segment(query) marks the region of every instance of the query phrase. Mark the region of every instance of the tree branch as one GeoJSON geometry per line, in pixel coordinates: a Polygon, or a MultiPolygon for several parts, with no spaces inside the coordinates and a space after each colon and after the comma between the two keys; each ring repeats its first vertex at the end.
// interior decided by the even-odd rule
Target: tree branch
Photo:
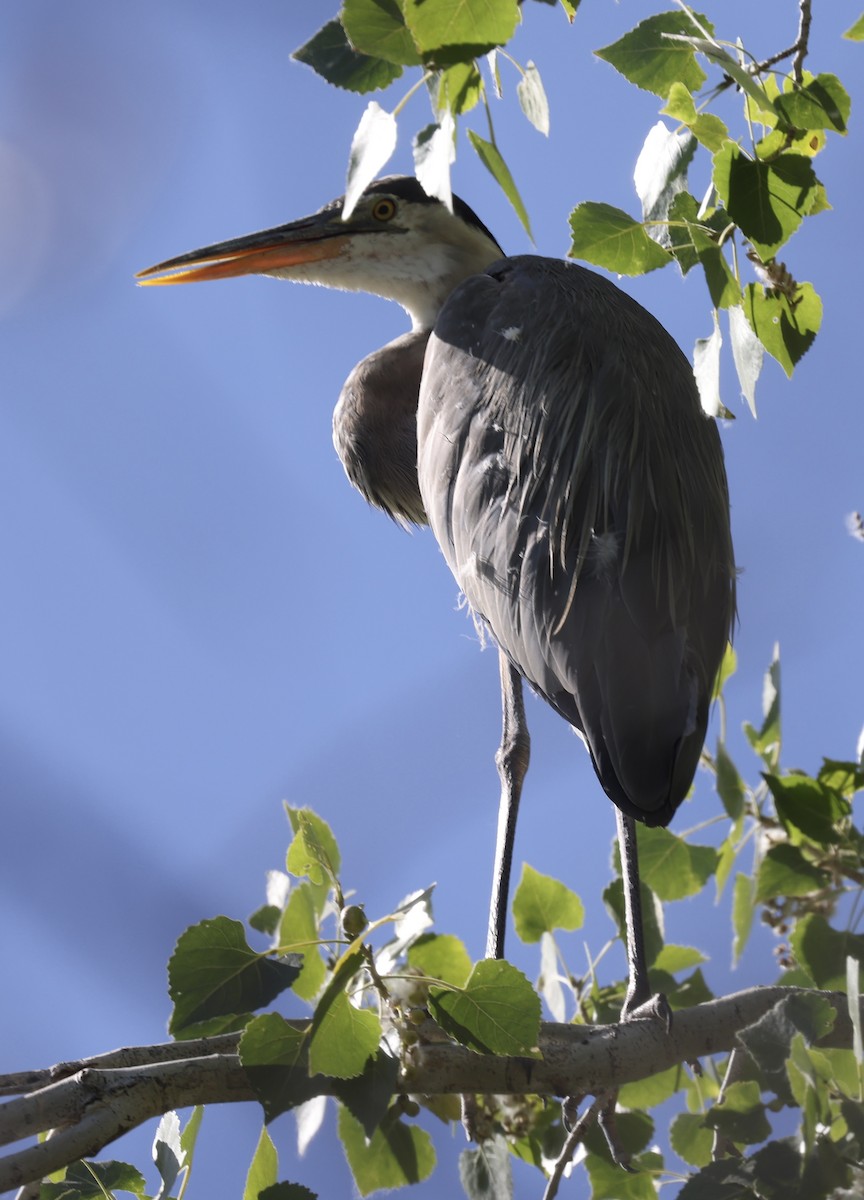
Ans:
{"type": "MultiPolygon", "coordinates": [[[[539,1041],[541,1058],[484,1056],[446,1040],[436,1026],[420,1027],[420,1041],[407,1050],[396,1091],[426,1095],[473,1092],[563,1095],[606,1092],[679,1063],[734,1049],[737,1033],[757,1021],[781,1000],[795,994],[824,996],[838,1013],[832,1032],[818,1044],[828,1047],[852,1047],[852,1026],[844,993],[777,987],[754,988],[676,1012],[671,1032],[653,1018],[608,1026],[543,1024],[539,1041]]],[[[0,1158],[0,1192],[34,1181],[84,1156],[92,1156],[123,1133],[164,1112],[190,1105],[254,1100],[256,1094],[235,1052],[239,1034],[120,1050],[91,1059],[0,1079],[0,1088],[10,1089],[11,1081],[30,1080],[30,1093],[0,1104],[0,1145],[32,1136],[49,1128],[57,1131],[49,1140],[0,1158]]],[[[335,1095],[341,1081],[319,1076],[311,1081],[316,1095],[335,1095]]],[[[307,1094],[311,1083],[303,1071],[307,1094]]]]}

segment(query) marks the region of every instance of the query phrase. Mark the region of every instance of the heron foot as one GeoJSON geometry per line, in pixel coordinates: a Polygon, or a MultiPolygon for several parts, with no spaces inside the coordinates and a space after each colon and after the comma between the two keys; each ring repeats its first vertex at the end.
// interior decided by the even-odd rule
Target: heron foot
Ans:
{"type": "Polygon", "coordinates": [[[663,1024],[667,1034],[671,1032],[673,1017],[672,1009],[665,994],[659,992],[652,995],[646,1000],[632,1007],[629,1001],[625,1001],[621,1014],[620,1022],[627,1022],[635,1020],[650,1019],[658,1021],[663,1024]]]}

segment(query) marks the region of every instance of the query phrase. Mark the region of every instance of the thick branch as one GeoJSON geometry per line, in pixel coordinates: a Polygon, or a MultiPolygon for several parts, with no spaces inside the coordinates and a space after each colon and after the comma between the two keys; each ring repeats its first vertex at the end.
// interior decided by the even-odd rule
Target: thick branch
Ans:
{"type": "MultiPolygon", "coordinates": [[[[192,1105],[254,1100],[255,1093],[235,1053],[236,1034],[218,1038],[117,1051],[80,1063],[67,1063],[46,1072],[29,1072],[14,1079],[47,1082],[29,1094],[0,1104],[0,1145],[50,1129],[58,1130],[49,1140],[0,1159],[0,1192],[40,1178],[81,1157],[93,1155],[126,1131],[163,1112],[192,1105]]],[[[543,1025],[540,1038],[541,1059],[479,1055],[444,1039],[438,1029],[409,1050],[397,1090],[424,1095],[474,1092],[566,1095],[604,1092],[683,1062],[730,1050],[736,1046],[736,1033],[757,1021],[780,1000],[805,989],[770,987],[753,989],[677,1012],[670,1033],[657,1020],[636,1020],[612,1026],[543,1025]]],[[[852,1027],[843,993],[821,993],[838,1011],[834,1028],[820,1045],[851,1047],[852,1027]]],[[[312,1081],[316,1094],[331,1095],[338,1089],[339,1081],[319,1076],[312,1081]]]]}

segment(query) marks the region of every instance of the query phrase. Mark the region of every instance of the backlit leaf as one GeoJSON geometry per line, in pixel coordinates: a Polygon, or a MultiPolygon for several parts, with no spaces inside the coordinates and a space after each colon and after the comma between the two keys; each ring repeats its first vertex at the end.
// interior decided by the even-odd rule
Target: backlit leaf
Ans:
{"type": "Polygon", "coordinates": [[[292,54],[293,59],[308,65],[331,85],[361,94],[385,88],[402,74],[402,67],[381,57],[360,53],[348,42],[341,20],[333,19],[325,24],[311,39],[292,54]]]}
{"type": "Polygon", "coordinates": [[[314,1016],[309,1053],[310,1071],[345,1079],[360,1075],[370,1058],[377,1052],[381,1037],[381,1024],[377,1015],[370,1010],[355,1007],[341,986],[328,988],[320,999],[314,1016]]]}
{"type": "Polygon", "coordinates": [[[805,859],[798,848],[789,844],[780,844],[769,849],[759,866],[756,882],[756,902],[761,903],[775,897],[802,896],[818,890],[828,882],[826,874],[805,859]]]}
{"type": "Polygon", "coordinates": [[[218,917],[190,927],[180,937],[168,965],[169,990],[174,1006],[169,1028],[176,1037],[192,1025],[218,1017],[248,1012],[266,1006],[299,977],[302,958],[295,954],[278,958],[254,952],[247,944],[242,924],[225,917],[218,917]]]}
{"type": "Polygon", "coordinates": [[[475,965],[465,987],[457,990],[430,989],[429,1006],[432,1016],[444,1030],[462,1044],[482,1053],[513,1054],[531,1054],[536,1046],[540,1019],[540,1000],[523,974],[504,960],[482,960],[475,965]]]}
{"type": "Polygon", "coordinates": [[[769,260],[797,229],[815,200],[817,183],[811,160],[804,155],[782,154],[770,163],[749,158],[738,146],[729,141],[714,156],[713,183],[729,215],[753,244],[763,260],[769,260]]]}
{"type": "Polygon", "coordinates": [[[479,1143],[477,1147],[462,1151],[459,1160],[459,1174],[463,1189],[469,1200],[511,1200],[513,1193],[510,1152],[507,1141],[500,1133],[479,1143]]]}
{"type": "Polygon", "coordinates": [[[714,327],[710,337],[697,339],[694,345],[693,368],[702,408],[711,417],[721,416],[723,408],[720,392],[720,352],[722,345],[722,337],[715,309],[712,313],[714,327]]]}
{"type": "Polygon", "coordinates": [[[534,63],[529,61],[517,86],[517,96],[522,110],[527,118],[537,130],[548,137],[549,131],[549,105],[539,72],[534,63]]]}
{"type": "Polygon", "coordinates": [[[370,101],[354,134],[350,151],[345,196],[343,207],[343,218],[347,220],[365,189],[379,173],[394,152],[397,140],[397,125],[395,115],[381,108],[375,101],[370,101]]]}
{"type": "Polygon", "coordinates": [[[705,1127],[703,1114],[681,1112],[673,1119],[669,1133],[671,1147],[688,1165],[702,1167],[711,1162],[714,1137],[713,1131],[705,1127]]]}
{"type": "Polygon", "coordinates": [[[698,893],[716,868],[718,855],[713,847],[692,845],[663,828],[638,826],[639,861],[641,878],[656,894],[661,900],[670,901],[698,893]]]}
{"type": "Polygon", "coordinates": [[[472,130],[468,130],[469,139],[480,159],[492,175],[513,207],[528,235],[533,239],[528,215],[508,167],[496,145],[483,139],[472,130]]]}
{"type": "Polygon", "coordinates": [[[405,20],[421,53],[427,55],[446,47],[472,47],[474,57],[498,45],[505,45],[514,33],[519,15],[517,0],[439,0],[433,5],[424,0],[401,0],[405,20]]]}
{"type": "Polygon", "coordinates": [[[277,1183],[278,1167],[278,1157],[276,1149],[265,1127],[261,1132],[247,1175],[243,1195],[243,1200],[258,1200],[259,1193],[277,1183]]]}
{"type": "MultiPolygon", "coordinates": [[[[692,46],[685,42],[672,40],[663,35],[672,34],[693,34],[694,26],[684,13],[672,11],[649,17],[614,43],[595,52],[597,56],[608,62],[636,86],[666,98],[672,85],[677,82],[692,92],[698,91],[706,77],[698,63],[692,46]]],[[[713,27],[701,14],[697,19],[713,34],[713,27]]]]}
{"type": "Polygon", "coordinates": [[[294,984],[294,990],[301,999],[310,1000],[316,995],[324,981],[326,970],[317,942],[319,938],[318,920],[313,885],[304,882],[292,889],[279,925],[279,946],[284,951],[298,950],[302,955],[303,963],[299,976],[294,984]]]}
{"type": "Polygon", "coordinates": [[[314,884],[330,883],[338,877],[341,865],[341,858],[335,838],[328,824],[310,809],[285,807],[295,836],[287,852],[287,868],[290,873],[299,877],[307,876],[314,884]]]}
{"type": "Polygon", "coordinates": [[[572,240],[569,255],[623,275],[638,275],[667,265],[673,258],[648,235],[641,223],[622,210],[606,204],[588,201],[580,204],[571,212],[570,221],[572,240]]]}
{"type": "Polygon", "coordinates": [[[408,955],[409,965],[421,971],[423,975],[460,987],[465,985],[471,972],[472,963],[464,944],[456,936],[427,934],[422,936],[409,948],[408,955]]]}
{"type": "Polygon", "coordinates": [[[755,334],[740,304],[736,304],[728,308],[730,340],[735,367],[742,393],[754,418],[756,417],[755,393],[756,384],[762,369],[764,350],[762,343],[755,334]]]}
{"type": "Polygon", "coordinates": [[[750,935],[754,914],[754,887],[750,877],[740,872],[736,874],[733,890],[732,922],[734,935],[733,942],[733,967],[739,961],[750,935]]]}
{"type": "Polygon", "coordinates": [[[532,943],[539,941],[544,932],[553,932],[557,929],[574,930],[582,926],[584,919],[584,908],[579,897],[558,880],[538,872],[527,864],[523,864],[521,879],[513,899],[513,915],[517,934],[523,942],[532,943]]]}
{"type": "Polygon", "coordinates": [[[789,127],[804,130],[814,130],[829,129],[845,134],[851,107],[850,98],[837,77],[831,74],[820,74],[799,87],[789,80],[789,88],[779,95],[774,102],[775,109],[789,127]]]}
{"type": "Polygon", "coordinates": [[[345,1107],[340,1107],[338,1119],[338,1132],[356,1187],[362,1197],[374,1191],[401,1187],[427,1179],[435,1167],[436,1156],[430,1136],[426,1131],[414,1125],[408,1125],[399,1120],[384,1121],[368,1141],[362,1126],[345,1107]]]}
{"type": "Polygon", "coordinates": [[[308,1029],[304,1030],[290,1024],[279,1014],[269,1013],[255,1018],[244,1031],[239,1047],[241,1063],[269,1122],[281,1113],[308,1101],[317,1090],[310,1080],[308,1069],[308,1029]]]}
{"type": "Polygon", "coordinates": [[[397,65],[418,65],[422,59],[405,21],[399,0],[343,0],[341,22],[352,47],[360,53],[386,60],[397,65]]]}
{"type": "Polygon", "coordinates": [[[800,841],[796,834],[801,834],[819,844],[836,843],[841,837],[835,826],[850,814],[850,803],[841,796],[816,780],[802,774],[792,773],[780,777],[766,773],[765,778],[774,799],[777,814],[793,841],[800,841]]]}

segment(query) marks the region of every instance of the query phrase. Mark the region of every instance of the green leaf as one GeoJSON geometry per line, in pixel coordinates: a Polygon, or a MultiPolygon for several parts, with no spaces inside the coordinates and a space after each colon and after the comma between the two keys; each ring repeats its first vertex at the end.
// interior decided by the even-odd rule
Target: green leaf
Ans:
{"type": "Polygon", "coordinates": [[[377,1051],[382,1033],[380,1020],[374,1012],[353,1006],[341,985],[337,988],[328,987],[318,1003],[314,1017],[309,1056],[310,1071],[344,1079],[360,1075],[369,1060],[377,1051]]]}
{"type": "Polygon", "coordinates": [[[417,969],[425,976],[461,987],[465,985],[471,972],[472,966],[470,957],[462,941],[453,935],[424,934],[409,948],[407,957],[409,965],[417,969]]]}
{"type": "Polygon", "coordinates": [[[722,661],[714,685],[712,699],[717,699],[722,692],[726,682],[730,678],[736,673],[737,667],[737,656],[731,642],[727,642],[722,661]]]}
{"type": "Polygon", "coordinates": [[[698,113],[691,93],[684,85],[676,80],[669,89],[666,106],[660,110],[662,114],[667,115],[687,126],[699,142],[712,152],[719,150],[729,136],[728,128],[720,118],[708,113],[698,113]]]}
{"type": "Polygon", "coordinates": [[[850,97],[834,74],[820,74],[810,80],[802,87],[789,80],[789,89],[775,99],[774,107],[786,125],[793,129],[808,130],[830,129],[845,135],[851,108],[850,97]]]}
{"type": "Polygon", "coordinates": [[[539,72],[535,64],[529,61],[517,86],[517,96],[523,112],[532,125],[541,133],[548,136],[550,124],[549,115],[549,105],[539,72]]]}
{"type": "Polygon", "coordinates": [[[676,900],[699,893],[716,868],[719,855],[713,847],[693,845],[660,827],[651,828],[639,825],[638,830],[638,842],[640,873],[641,878],[661,900],[668,901],[676,900]]]}
{"type": "Polygon", "coordinates": [[[360,1195],[365,1196],[376,1190],[391,1189],[419,1182],[429,1177],[435,1167],[435,1153],[429,1133],[415,1126],[409,1126],[398,1120],[385,1121],[367,1142],[362,1125],[342,1106],[338,1118],[338,1130],[348,1164],[360,1195]]]}
{"type": "Polygon", "coordinates": [[[655,965],[649,973],[655,990],[665,991],[671,1008],[677,1010],[707,1002],[714,998],[706,983],[701,969],[697,969],[679,983],[671,976],[664,978],[655,965]]]}
{"type": "Polygon", "coordinates": [[[729,215],[755,247],[763,260],[770,260],[795,231],[809,212],[816,197],[817,182],[811,160],[804,155],[782,154],[769,163],[749,158],[735,143],[726,142],[714,157],[713,183],[729,215]]]}
{"type": "Polygon", "coordinates": [[[649,1076],[643,1079],[622,1085],[619,1092],[619,1102],[625,1109],[650,1109],[667,1100],[687,1083],[686,1073],[677,1065],[649,1076]]]}
{"type": "Polygon", "coordinates": [[[169,991],[175,1006],[168,1029],[176,1037],[195,1024],[216,1017],[243,1013],[266,1006],[298,978],[302,961],[298,954],[275,959],[267,955],[256,953],[249,947],[241,923],[221,916],[190,927],[180,937],[168,965],[169,991]]]}
{"type": "Polygon", "coordinates": [[[316,907],[316,897],[313,885],[305,882],[292,889],[279,926],[279,945],[282,952],[297,950],[302,954],[303,965],[293,989],[300,998],[308,1001],[313,999],[321,987],[326,976],[326,967],[316,944],[320,937],[316,907]]]}
{"type": "Polygon", "coordinates": [[[836,826],[850,814],[851,806],[847,800],[816,780],[802,774],[791,773],[782,777],[766,773],[764,777],[774,799],[777,814],[790,838],[798,844],[801,840],[801,835],[821,845],[835,844],[841,840],[836,826]]]}
{"type": "Polygon", "coordinates": [[[243,1200],[258,1200],[260,1193],[277,1182],[278,1170],[278,1157],[276,1149],[266,1129],[263,1127],[247,1174],[243,1195],[243,1200]]]}
{"type": "Polygon", "coordinates": [[[715,754],[716,776],[716,785],[718,794],[727,813],[733,821],[737,821],[741,816],[744,810],[745,796],[745,787],[736,766],[726,750],[724,743],[718,740],[715,754]]]}
{"type": "Polygon", "coordinates": [[[327,82],[336,87],[362,94],[370,91],[384,89],[402,74],[402,67],[381,57],[360,53],[349,44],[341,20],[333,19],[325,24],[311,39],[292,54],[292,58],[309,66],[327,82]]]}
{"type": "Polygon", "coordinates": [[[307,877],[315,884],[328,884],[337,881],[341,865],[341,858],[335,838],[328,824],[309,808],[293,808],[286,805],[286,810],[295,836],[287,851],[286,862],[288,872],[299,877],[307,877]]]}
{"type": "MultiPolygon", "coordinates": [[[[615,1130],[617,1146],[623,1153],[632,1157],[638,1154],[651,1144],[655,1136],[655,1128],[654,1121],[647,1113],[639,1111],[624,1112],[619,1110],[615,1117],[615,1130]]],[[[594,1157],[612,1166],[613,1164],[609,1146],[603,1133],[593,1122],[586,1131],[584,1141],[586,1150],[594,1157]]]]}
{"type": "Polygon", "coordinates": [[[341,22],[353,49],[359,53],[382,59],[399,66],[421,64],[422,58],[406,25],[399,0],[343,0],[341,22]]]}
{"type": "Polygon", "coordinates": [[[354,1078],[341,1080],[335,1088],[338,1097],[362,1126],[367,1138],[371,1138],[383,1120],[390,1106],[392,1098],[399,1090],[398,1083],[401,1063],[383,1050],[379,1050],[374,1057],[369,1059],[362,1073],[354,1078]]]}
{"type": "Polygon", "coordinates": [[[474,61],[470,63],[458,63],[444,69],[438,75],[436,112],[446,108],[456,117],[473,109],[478,102],[482,92],[482,79],[474,61]]]}
{"type": "Polygon", "coordinates": [[[291,1025],[279,1014],[269,1013],[255,1018],[244,1031],[238,1048],[241,1063],[269,1122],[281,1113],[310,1099],[318,1090],[309,1079],[308,1064],[308,1029],[303,1030],[291,1025]]]}
{"type": "Polygon", "coordinates": [[[582,926],[584,919],[584,907],[579,897],[558,880],[538,872],[527,864],[523,864],[521,879],[513,899],[513,916],[517,934],[524,943],[537,943],[544,932],[553,932],[557,929],[574,930],[582,926]]]}
{"type": "Polygon", "coordinates": [[[481,1053],[526,1055],[534,1052],[539,1034],[540,1000],[523,974],[504,960],[482,960],[475,965],[464,988],[456,990],[432,988],[429,995],[430,1014],[444,1030],[462,1044],[481,1053]]]}
{"type": "Polygon", "coordinates": [[[474,57],[509,41],[515,30],[519,14],[517,0],[439,0],[433,5],[424,0],[402,0],[405,20],[421,53],[427,56],[446,47],[466,47],[466,57],[474,57]]]}
{"type": "Polygon", "coordinates": [[[736,874],[733,892],[732,920],[734,936],[733,941],[733,966],[738,963],[751,933],[754,914],[754,906],[753,883],[749,877],[740,872],[736,874]]]}
{"type": "Polygon", "coordinates": [[[570,255],[622,275],[638,275],[665,266],[672,260],[670,255],[649,236],[642,224],[623,211],[607,204],[587,201],[580,204],[571,212],[570,221],[572,236],[570,255]]]}
{"type": "Polygon", "coordinates": [[[191,1172],[198,1135],[203,1121],[204,1111],[204,1105],[197,1105],[192,1111],[187,1122],[180,1135],[180,1143],[187,1175],[191,1172]]]}
{"type": "Polygon", "coordinates": [[[749,323],[766,350],[780,363],[787,375],[791,377],[795,366],[811,346],[821,325],[822,302],[810,283],[801,283],[792,302],[784,295],[766,291],[761,284],[749,284],[745,290],[744,310],[749,323]]]}
{"type": "Polygon", "coordinates": [[[622,1171],[621,1167],[610,1159],[591,1153],[584,1159],[591,1186],[591,1200],[657,1200],[657,1192],[654,1182],[654,1176],[662,1173],[663,1159],[658,1153],[647,1152],[631,1160],[630,1166],[632,1173],[622,1171]]]}
{"type": "Polygon", "coordinates": [[[477,1147],[462,1151],[459,1160],[459,1174],[463,1189],[469,1200],[511,1200],[513,1193],[511,1158],[507,1141],[500,1133],[480,1141],[477,1147]]]}
{"type": "Polygon", "coordinates": [[[844,990],[846,985],[846,959],[850,956],[864,962],[864,935],[843,932],[833,929],[822,915],[808,914],[797,922],[790,936],[790,945],[797,962],[807,973],[817,987],[830,990],[844,990]]]}
{"type": "Polygon", "coordinates": [[[318,1200],[318,1195],[303,1185],[282,1181],[274,1184],[264,1189],[259,1195],[258,1200],[318,1200]]]}
{"type": "MultiPolygon", "coordinates": [[[[663,948],[664,940],[662,929],[662,905],[652,889],[647,885],[643,876],[640,883],[640,890],[646,960],[649,967],[653,965],[663,948]]],[[[625,910],[622,881],[620,875],[603,890],[603,901],[616,923],[621,939],[626,942],[625,910]]]]}
{"type": "MultiPolygon", "coordinates": [[[[602,59],[608,62],[632,83],[665,99],[674,83],[680,83],[691,93],[699,90],[706,77],[698,63],[692,46],[685,42],[669,40],[665,34],[693,34],[694,26],[684,13],[666,12],[647,18],[616,42],[595,52],[602,59]]],[[[713,34],[713,28],[704,16],[699,15],[698,20],[713,34]]]]}
{"type": "Polygon", "coordinates": [[[764,353],[763,345],[752,330],[743,308],[737,301],[728,310],[731,349],[741,391],[754,418],[756,417],[755,388],[762,369],[764,353]]]}
{"type": "Polygon", "coordinates": [[[658,970],[674,973],[697,966],[707,961],[706,956],[697,948],[683,945],[665,944],[655,960],[654,967],[658,970]]]}
{"type": "Polygon", "coordinates": [[[122,1191],[145,1197],[147,1193],[145,1180],[137,1168],[119,1161],[99,1161],[81,1160],[66,1167],[65,1179],[59,1182],[43,1182],[38,1195],[45,1200],[103,1200],[114,1191],[122,1191]]]}
{"type": "Polygon", "coordinates": [[[864,40],[864,13],[853,24],[851,27],[844,32],[843,37],[850,40],[856,41],[860,41],[864,40]]]}
{"type": "Polygon", "coordinates": [[[704,1167],[712,1160],[712,1151],[714,1135],[710,1129],[706,1128],[702,1114],[681,1112],[673,1119],[669,1134],[671,1147],[679,1157],[692,1166],[704,1167]]]}
{"type": "Polygon", "coordinates": [[[533,238],[528,215],[510,172],[496,145],[483,139],[472,130],[468,130],[469,139],[481,161],[499,185],[514,209],[529,237],[533,238]]]}
{"type": "Polygon", "coordinates": [[[848,799],[852,798],[857,791],[864,789],[864,770],[858,763],[838,760],[824,759],[818,774],[818,781],[848,799]]]}
{"type": "Polygon", "coordinates": [[[762,903],[771,898],[808,895],[826,885],[828,878],[826,874],[804,858],[799,849],[789,844],[780,844],[769,849],[759,866],[756,881],[755,903],[762,903]]]}
{"type": "Polygon", "coordinates": [[[781,742],[780,699],[780,673],[779,646],[775,645],[772,661],[763,679],[762,708],[763,722],[759,732],[755,731],[751,725],[745,723],[744,731],[755,751],[772,770],[779,761],[781,742]]]}
{"type": "Polygon", "coordinates": [[[732,1083],[725,1088],[722,1102],[714,1106],[704,1119],[707,1127],[718,1130],[732,1141],[740,1145],[755,1144],[768,1138],[771,1133],[771,1126],[765,1114],[765,1107],[761,1100],[759,1084],[750,1080],[732,1083]]]}

